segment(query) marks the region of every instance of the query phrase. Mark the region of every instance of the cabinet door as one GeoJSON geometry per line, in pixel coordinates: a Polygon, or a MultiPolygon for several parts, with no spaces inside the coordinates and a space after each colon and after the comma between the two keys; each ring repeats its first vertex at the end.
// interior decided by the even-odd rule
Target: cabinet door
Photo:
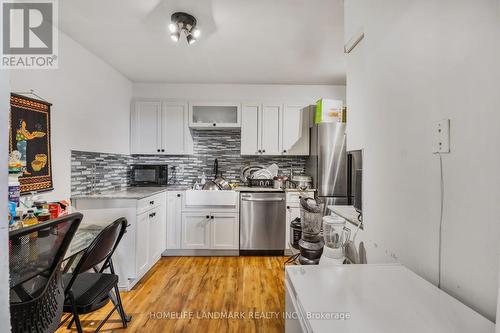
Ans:
{"type": "Polygon", "coordinates": [[[261,145],[259,133],[260,133],[259,124],[261,106],[258,104],[244,104],[242,112],[241,137],[241,155],[258,155],[261,145]]]}
{"type": "Polygon", "coordinates": [[[167,244],[166,245],[167,249],[181,249],[182,220],[182,198],[183,192],[167,192],[167,235],[166,233],[167,244]]]}
{"type": "Polygon", "coordinates": [[[137,101],[134,105],[131,120],[131,152],[134,154],[156,154],[161,152],[161,102],[157,101],[137,101]]]}
{"type": "Polygon", "coordinates": [[[164,102],[162,108],[162,141],[161,154],[173,155],[188,154],[190,153],[190,141],[191,136],[189,131],[188,122],[188,108],[187,103],[179,102],[164,102]]]}
{"type": "Polygon", "coordinates": [[[286,236],[285,234],[286,243],[286,247],[284,248],[289,249],[291,248],[290,244],[291,240],[290,237],[290,224],[295,218],[300,217],[300,208],[298,207],[292,207],[287,205],[286,216],[286,225],[285,230],[286,236]]]}
{"type": "Polygon", "coordinates": [[[281,147],[280,136],[281,138],[280,129],[280,111],[282,107],[281,105],[266,105],[264,104],[262,108],[262,115],[260,123],[262,144],[261,146],[263,155],[281,155],[280,145],[281,147]]]}
{"type": "Polygon", "coordinates": [[[182,249],[209,249],[210,245],[210,215],[208,211],[203,213],[184,213],[182,216],[182,249]]]}
{"type": "Polygon", "coordinates": [[[282,129],[281,131],[282,135],[282,153],[285,155],[309,155],[309,115],[306,108],[300,105],[284,105],[281,119],[282,129]]]}
{"type": "Polygon", "coordinates": [[[241,104],[237,102],[201,102],[190,102],[189,107],[189,127],[196,128],[207,128],[211,129],[222,128],[239,128],[241,125],[241,104]]]}
{"type": "Polygon", "coordinates": [[[146,273],[149,268],[149,248],[148,244],[149,240],[149,221],[150,217],[148,212],[141,214],[137,216],[136,241],[136,272],[138,277],[140,277],[146,273]]]}
{"type": "Polygon", "coordinates": [[[148,246],[148,263],[149,267],[155,264],[157,260],[161,257],[161,253],[163,252],[162,246],[162,242],[164,239],[162,231],[161,220],[161,208],[157,208],[147,212],[148,218],[148,229],[149,233],[148,246]]]}
{"type": "Polygon", "coordinates": [[[212,213],[210,222],[211,226],[211,249],[239,249],[239,226],[238,215],[235,213],[212,213]]]}

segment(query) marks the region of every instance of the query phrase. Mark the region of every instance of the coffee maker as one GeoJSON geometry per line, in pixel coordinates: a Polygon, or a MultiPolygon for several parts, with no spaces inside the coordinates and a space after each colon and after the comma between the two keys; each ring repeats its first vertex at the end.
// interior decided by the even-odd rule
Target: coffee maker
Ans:
{"type": "Polygon", "coordinates": [[[301,225],[302,231],[301,238],[299,241],[299,248],[300,252],[299,261],[301,265],[317,265],[321,257],[323,251],[324,241],[321,233],[324,204],[320,201],[312,198],[303,198],[300,200],[301,210],[301,225]]]}

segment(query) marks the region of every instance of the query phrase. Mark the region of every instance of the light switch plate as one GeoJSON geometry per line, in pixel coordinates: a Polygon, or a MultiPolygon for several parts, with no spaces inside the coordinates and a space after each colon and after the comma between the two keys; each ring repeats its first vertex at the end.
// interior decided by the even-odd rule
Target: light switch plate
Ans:
{"type": "Polygon", "coordinates": [[[433,124],[433,153],[450,153],[450,119],[444,119],[437,121],[433,124]]]}

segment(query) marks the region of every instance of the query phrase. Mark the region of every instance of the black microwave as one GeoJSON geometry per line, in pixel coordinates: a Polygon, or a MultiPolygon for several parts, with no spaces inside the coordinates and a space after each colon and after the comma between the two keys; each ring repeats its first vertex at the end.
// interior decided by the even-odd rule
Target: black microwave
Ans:
{"type": "Polygon", "coordinates": [[[168,164],[159,165],[135,164],[131,166],[131,186],[166,186],[168,181],[168,164]]]}

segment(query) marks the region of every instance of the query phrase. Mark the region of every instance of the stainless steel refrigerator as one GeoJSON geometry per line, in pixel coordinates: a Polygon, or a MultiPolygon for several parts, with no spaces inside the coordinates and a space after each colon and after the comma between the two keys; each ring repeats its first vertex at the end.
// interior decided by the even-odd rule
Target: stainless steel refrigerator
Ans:
{"type": "MultiPolygon", "coordinates": [[[[350,185],[350,177],[346,147],[346,134],[345,136],[346,123],[326,123],[314,124],[311,129],[310,136],[310,155],[306,164],[306,173],[313,177],[313,185],[317,192],[318,197],[325,201],[325,212],[328,205],[345,205],[352,204],[350,185]]],[[[311,114],[315,113],[315,107],[310,107],[311,114]]]]}

